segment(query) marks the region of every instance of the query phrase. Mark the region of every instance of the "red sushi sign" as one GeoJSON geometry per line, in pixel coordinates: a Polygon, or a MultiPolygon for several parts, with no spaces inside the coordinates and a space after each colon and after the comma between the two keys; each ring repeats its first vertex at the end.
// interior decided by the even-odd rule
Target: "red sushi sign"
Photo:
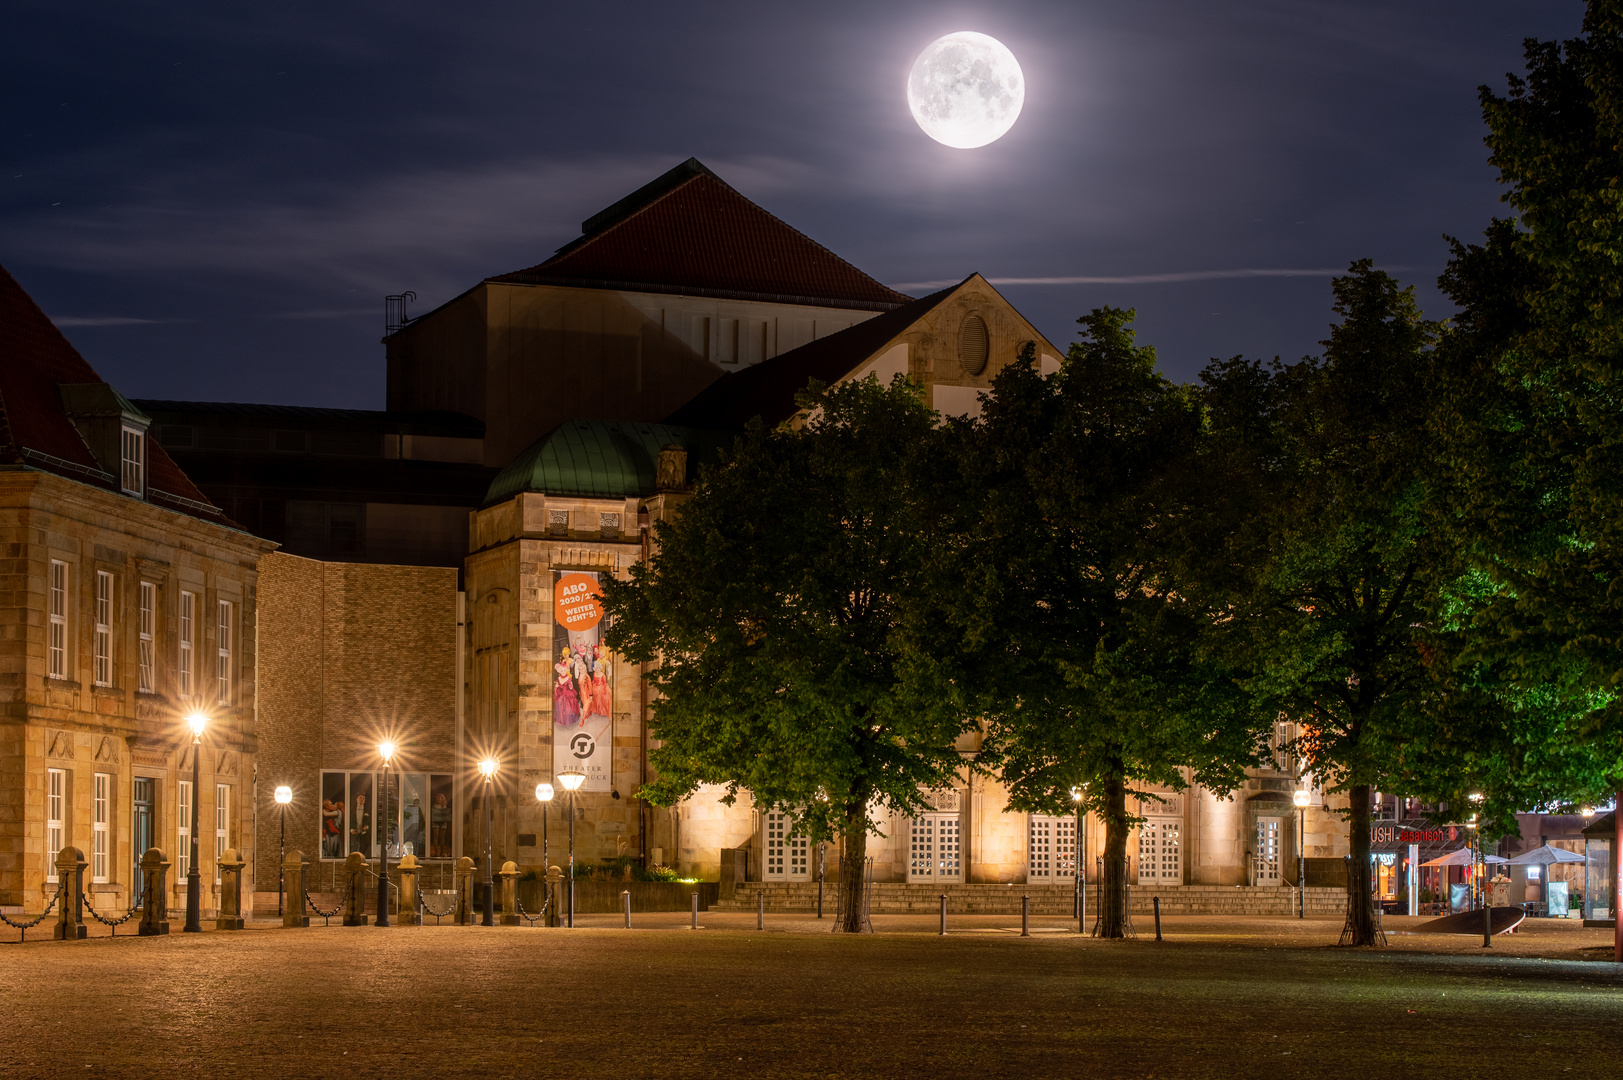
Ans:
{"type": "Polygon", "coordinates": [[[581,573],[561,575],[556,582],[554,592],[554,610],[556,623],[571,631],[585,631],[597,626],[603,616],[601,591],[595,576],[581,573]]]}

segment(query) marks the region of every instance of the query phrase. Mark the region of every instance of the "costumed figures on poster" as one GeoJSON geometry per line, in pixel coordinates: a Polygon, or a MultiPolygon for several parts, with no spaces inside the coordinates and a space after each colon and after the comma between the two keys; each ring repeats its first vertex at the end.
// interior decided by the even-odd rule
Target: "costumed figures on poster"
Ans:
{"type": "Polygon", "coordinates": [[[587,775],[581,790],[607,791],[611,790],[610,759],[612,752],[612,662],[602,638],[605,630],[599,578],[597,573],[554,571],[554,643],[555,651],[553,699],[554,732],[553,745],[554,773],[576,767],[587,775]]]}

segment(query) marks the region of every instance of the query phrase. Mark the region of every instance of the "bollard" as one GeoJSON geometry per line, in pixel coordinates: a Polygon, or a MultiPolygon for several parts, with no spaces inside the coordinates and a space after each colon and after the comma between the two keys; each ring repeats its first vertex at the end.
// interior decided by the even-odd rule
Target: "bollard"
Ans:
{"type": "Polygon", "coordinates": [[[696,930],[699,928],[697,920],[698,920],[699,901],[697,892],[691,893],[691,915],[690,930],[696,930]]]}
{"type": "Polygon", "coordinates": [[[947,932],[947,894],[940,894],[940,923],[939,936],[945,936],[947,932]]]}
{"type": "Polygon", "coordinates": [[[166,872],[170,865],[159,848],[151,847],[143,854],[140,864],[143,881],[143,908],[138,930],[138,936],[168,935],[169,931],[167,917],[166,872]]]}
{"type": "Polygon", "coordinates": [[[1492,899],[1490,891],[1488,902],[1484,908],[1483,945],[1484,948],[1492,948],[1491,938],[1492,934],[1492,899]]]}
{"type": "Polygon", "coordinates": [[[499,920],[499,925],[520,925],[521,921],[516,905],[516,881],[520,873],[515,862],[510,860],[503,863],[499,872],[501,879],[502,914],[499,920]]]}
{"type": "Polygon", "coordinates": [[[1021,937],[1030,937],[1029,920],[1029,895],[1022,895],[1022,924],[1021,937]]]}
{"type": "Polygon", "coordinates": [[[757,893],[757,930],[764,930],[764,888],[757,893]]]}
{"type": "Polygon", "coordinates": [[[456,861],[454,869],[454,878],[456,895],[455,904],[455,917],[454,921],[456,925],[471,925],[474,920],[471,899],[471,884],[474,862],[471,857],[463,856],[456,861]]]}
{"type": "Polygon", "coordinates": [[[284,909],[283,928],[308,928],[310,919],[306,914],[305,867],[302,852],[298,850],[290,850],[285,853],[282,869],[282,873],[288,899],[284,909]]]}
{"type": "Polygon", "coordinates": [[[221,888],[216,920],[216,930],[243,930],[245,923],[241,910],[241,874],[245,863],[236,849],[229,848],[224,851],[217,865],[221,878],[221,888]]]}
{"type": "Polygon", "coordinates": [[[626,929],[631,929],[631,895],[629,890],[622,891],[622,898],[624,918],[624,925],[626,929]]]}
{"type": "Polygon", "coordinates": [[[342,922],[344,926],[356,926],[367,925],[368,919],[364,912],[364,898],[360,876],[366,865],[366,857],[360,852],[351,852],[347,857],[344,868],[348,881],[344,902],[344,916],[342,922]]]}
{"type": "Polygon", "coordinates": [[[54,934],[55,940],[80,940],[87,938],[87,929],[83,922],[83,910],[82,887],[83,871],[87,864],[82,853],[77,848],[69,846],[61,849],[56,858],[56,866],[59,882],[63,890],[58,921],[54,934]]]}
{"type": "Polygon", "coordinates": [[[397,869],[400,877],[399,908],[397,921],[403,925],[422,925],[423,921],[417,878],[420,868],[417,860],[413,854],[407,853],[402,856],[397,864],[397,869]]]}
{"type": "Polygon", "coordinates": [[[562,925],[560,902],[562,871],[560,867],[554,865],[547,868],[547,882],[546,925],[550,927],[558,927],[562,925]]]}
{"type": "Polygon", "coordinates": [[[1152,898],[1154,914],[1155,930],[1155,941],[1163,941],[1162,933],[1159,896],[1152,898]]]}

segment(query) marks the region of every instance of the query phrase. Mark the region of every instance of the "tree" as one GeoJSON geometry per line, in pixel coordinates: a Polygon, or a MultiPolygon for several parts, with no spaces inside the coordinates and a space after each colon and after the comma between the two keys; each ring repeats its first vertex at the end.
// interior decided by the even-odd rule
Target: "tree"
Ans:
{"type": "Polygon", "coordinates": [[[658,693],[650,725],[656,778],[642,794],[669,806],[705,783],[726,785],[728,801],[745,789],[759,807],[791,814],[796,832],[819,840],[842,837],[843,930],[860,930],[862,877],[871,809],[881,805],[902,813],[925,808],[923,792],[951,784],[964,764],[954,744],[973,725],[940,658],[918,653],[929,594],[924,585],[937,536],[929,506],[943,462],[942,431],[917,386],[902,377],[886,389],[873,378],[809,392],[801,403],[813,416],[802,428],[753,426],[721,464],[707,471],[673,523],[657,531],[658,553],[605,590],[605,607],[613,622],[608,642],[631,662],[654,664],[649,680],[658,693]]]}
{"type": "Polygon", "coordinates": [[[1137,818],[1127,805],[1130,795],[1153,800],[1149,785],[1183,789],[1190,778],[1220,792],[1236,787],[1256,755],[1258,725],[1231,673],[1204,649],[1215,614],[1185,593],[1176,574],[1192,494],[1178,472],[1197,446],[1201,415],[1190,395],[1156,372],[1154,349],[1134,345],[1130,311],[1101,307],[1081,319],[1082,334],[1057,373],[1045,378],[1034,369],[1031,352],[996,377],[979,425],[956,432],[966,499],[960,531],[972,539],[956,551],[965,647],[963,667],[974,671],[975,700],[987,722],[986,765],[999,768],[1014,810],[1061,813],[1073,810],[1073,791],[1106,827],[1099,934],[1122,937],[1126,899],[1128,834],[1137,818]]]}
{"type": "Polygon", "coordinates": [[[1412,293],[1365,259],[1333,283],[1335,324],[1322,358],[1268,365],[1238,359],[1213,364],[1202,375],[1211,435],[1204,462],[1212,481],[1244,506],[1244,513],[1222,512],[1230,533],[1225,543],[1208,545],[1203,590],[1233,613],[1220,624],[1232,662],[1254,673],[1246,684],[1258,707],[1301,720],[1296,749],[1327,788],[1349,796],[1348,925],[1354,945],[1374,943],[1369,827],[1372,790],[1404,790],[1425,776],[1437,736],[1428,714],[1438,694],[1423,645],[1434,589],[1451,564],[1427,533],[1427,422],[1432,399],[1432,348],[1439,328],[1423,319],[1412,293]]]}

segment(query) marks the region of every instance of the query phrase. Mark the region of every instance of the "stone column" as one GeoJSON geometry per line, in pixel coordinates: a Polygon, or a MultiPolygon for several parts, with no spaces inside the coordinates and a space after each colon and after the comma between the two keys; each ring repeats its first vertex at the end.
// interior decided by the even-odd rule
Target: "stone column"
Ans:
{"type": "Polygon", "coordinates": [[[87,930],[83,921],[82,877],[87,863],[79,849],[69,846],[61,849],[56,858],[56,868],[62,893],[59,902],[59,919],[53,936],[58,940],[78,940],[87,938],[87,930]]]}
{"type": "Polygon", "coordinates": [[[361,852],[350,852],[345,863],[345,871],[347,882],[345,895],[343,925],[348,926],[360,926],[368,924],[368,918],[364,913],[364,886],[360,876],[367,863],[365,857],[361,852]]]}
{"type": "Polygon", "coordinates": [[[474,865],[472,857],[463,856],[456,861],[454,869],[454,877],[456,894],[454,923],[458,925],[471,925],[474,920],[471,899],[471,881],[474,865]]]}
{"type": "Polygon", "coordinates": [[[166,872],[170,865],[160,848],[152,847],[143,854],[140,864],[143,881],[143,905],[142,916],[138,926],[138,936],[168,935],[169,931],[167,915],[166,872]]]}
{"type": "Polygon", "coordinates": [[[423,918],[418,897],[418,881],[419,865],[414,855],[408,853],[402,856],[396,864],[400,879],[399,910],[396,921],[402,925],[422,925],[423,918]]]}
{"type": "Polygon", "coordinates": [[[561,905],[563,899],[562,882],[563,874],[561,868],[555,865],[547,868],[547,895],[548,899],[546,925],[550,927],[562,926],[561,905]]]}
{"type": "Polygon", "coordinates": [[[521,917],[517,914],[516,895],[516,881],[520,874],[515,862],[510,860],[503,863],[499,872],[501,879],[501,899],[502,913],[498,921],[500,925],[521,925],[521,917]]]}
{"type": "Polygon", "coordinates": [[[309,926],[309,918],[306,912],[305,880],[304,876],[305,866],[302,852],[298,850],[288,850],[285,855],[282,870],[285,893],[283,924],[284,928],[304,928],[309,926]]]}
{"type": "Polygon", "coordinates": [[[216,930],[240,930],[244,928],[245,922],[241,912],[241,875],[245,862],[235,849],[229,848],[224,851],[218,865],[221,877],[220,896],[216,919],[216,930]]]}

